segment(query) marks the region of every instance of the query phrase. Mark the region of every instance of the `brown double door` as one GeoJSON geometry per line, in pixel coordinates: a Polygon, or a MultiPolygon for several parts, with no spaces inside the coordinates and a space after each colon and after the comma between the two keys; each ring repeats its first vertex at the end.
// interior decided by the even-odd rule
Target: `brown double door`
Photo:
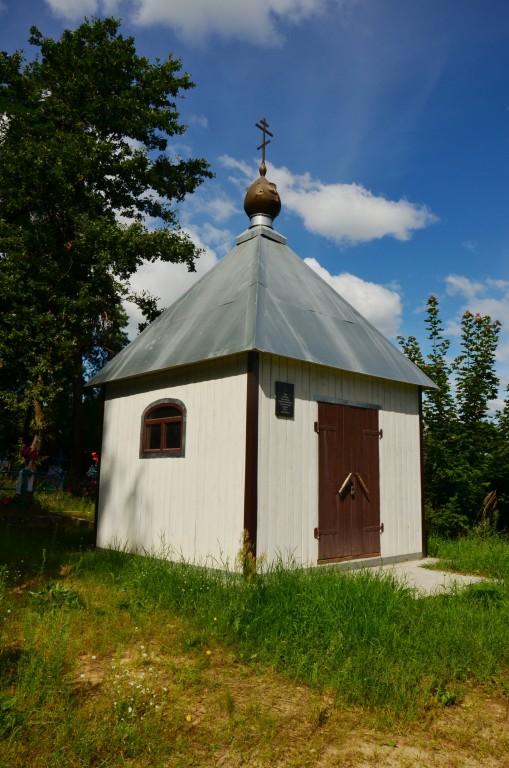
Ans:
{"type": "Polygon", "coordinates": [[[319,542],[319,561],[331,561],[380,555],[379,451],[378,410],[319,402],[317,431],[319,436],[319,524],[316,532],[319,542]]]}

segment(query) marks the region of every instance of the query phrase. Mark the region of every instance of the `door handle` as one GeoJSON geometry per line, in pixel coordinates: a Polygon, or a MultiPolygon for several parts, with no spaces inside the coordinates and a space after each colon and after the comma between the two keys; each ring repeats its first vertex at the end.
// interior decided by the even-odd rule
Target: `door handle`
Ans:
{"type": "Polygon", "coordinates": [[[367,487],[363,479],[359,473],[355,473],[355,477],[369,502],[369,492],[367,487]]]}
{"type": "Polygon", "coordinates": [[[350,491],[354,496],[354,489],[353,484],[354,480],[354,476],[352,472],[350,472],[337,492],[338,496],[342,496],[346,489],[350,486],[350,491]]]}

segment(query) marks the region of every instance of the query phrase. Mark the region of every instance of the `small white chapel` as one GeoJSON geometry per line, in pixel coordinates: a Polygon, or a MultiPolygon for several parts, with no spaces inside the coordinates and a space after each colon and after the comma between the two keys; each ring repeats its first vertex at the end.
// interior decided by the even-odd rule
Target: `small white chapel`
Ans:
{"type": "Polygon", "coordinates": [[[264,119],[260,177],[247,189],[244,206],[248,225],[230,252],[87,383],[104,391],[104,414],[96,534],[98,548],[122,547],[133,552],[159,554],[217,568],[232,567],[246,535],[255,554],[270,564],[279,558],[309,566],[332,563],[375,564],[418,558],[425,554],[421,477],[421,400],[423,390],[436,385],[295,253],[273,225],[282,205],[275,185],[266,179],[265,150],[268,125],[264,119]]]}

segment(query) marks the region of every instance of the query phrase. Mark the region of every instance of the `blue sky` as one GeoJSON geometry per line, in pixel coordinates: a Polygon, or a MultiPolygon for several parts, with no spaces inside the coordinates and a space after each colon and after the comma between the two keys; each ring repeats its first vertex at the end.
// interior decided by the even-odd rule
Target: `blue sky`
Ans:
{"type": "MultiPolygon", "coordinates": [[[[188,130],[173,147],[183,155],[207,157],[216,175],[180,208],[181,222],[204,251],[197,268],[199,277],[235,245],[235,237],[248,226],[243,207],[244,188],[258,175],[260,134],[254,124],[265,116],[275,137],[267,149],[268,178],[278,185],[283,207],[274,227],[288,238],[288,244],[392,340],[399,333],[424,339],[424,305],[431,292],[439,297],[448,333],[454,342],[463,310],[492,315],[503,322],[498,365],[504,387],[509,382],[509,2],[501,0],[184,0],[0,0],[0,50],[24,49],[30,58],[29,27],[34,23],[45,36],[58,37],[64,28],[77,26],[88,15],[114,15],[122,19],[122,31],[135,37],[138,52],[151,58],[175,54],[197,85],[178,105],[188,130]]],[[[152,290],[166,307],[197,278],[177,265],[150,265],[135,276],[132,287],[152,290]]]]}

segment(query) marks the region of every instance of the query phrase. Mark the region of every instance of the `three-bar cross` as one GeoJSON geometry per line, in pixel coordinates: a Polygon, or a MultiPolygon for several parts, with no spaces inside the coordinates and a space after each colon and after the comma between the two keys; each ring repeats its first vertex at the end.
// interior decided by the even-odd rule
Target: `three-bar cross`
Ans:
{"type": "Polygon", "coordinates": [[[263,140],[261,145],[257,148],[258,150],[262,149],[262,164],[265,164],[265,148],[270,142],[270,140],[266,140],[266,134],[272,138],[273,138],[273,134],[268,130],[269,125],[264,117],[260,122],[255,124],[257,128],[261,130],[263,134],[263,140]]]}

